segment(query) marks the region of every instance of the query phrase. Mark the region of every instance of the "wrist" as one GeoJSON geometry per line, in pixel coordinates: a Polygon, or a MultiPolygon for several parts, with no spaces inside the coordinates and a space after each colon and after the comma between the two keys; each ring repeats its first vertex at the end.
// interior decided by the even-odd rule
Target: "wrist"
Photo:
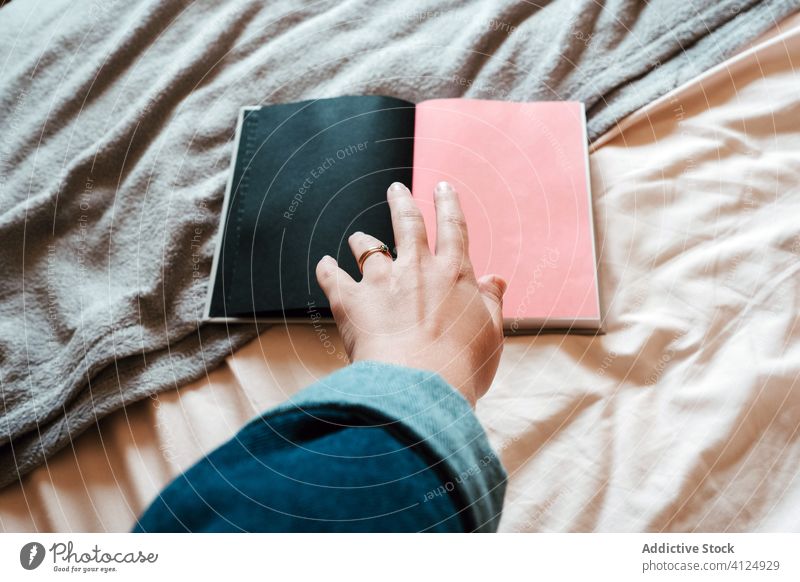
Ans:
{"type": "Polygon", "coordinates": [[[355,350],[350,359],[352,363],[369,361],[376,362],[435,373],[441,377],[452,389],[460,394],[474,410],[480,391],[475,383],[468,379],[464,378],[465,374],[460,370],[456,370],[451,367],[443,369],[435,369],[438,367],[428,362],[415,358],[408,358],[402,355],[402,351],[377,351],[371,350],[367,352],[355,350]]]}

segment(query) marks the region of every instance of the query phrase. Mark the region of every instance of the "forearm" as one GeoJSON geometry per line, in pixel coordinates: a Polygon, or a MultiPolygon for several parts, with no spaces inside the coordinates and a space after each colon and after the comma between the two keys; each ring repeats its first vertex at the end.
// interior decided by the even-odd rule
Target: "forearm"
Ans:
{"type": "Polygon", "coordinates": [[[298,393],[287,403],[255,419],[235,437],[175,480],[143,516],[136,528],[140,531],[186,530],[195,531],[244,530],[253,531],[494,531],[499,521],[506,477],[468,403],[436,374],[372,362],[363,362],[347,367],[298,393]]]}

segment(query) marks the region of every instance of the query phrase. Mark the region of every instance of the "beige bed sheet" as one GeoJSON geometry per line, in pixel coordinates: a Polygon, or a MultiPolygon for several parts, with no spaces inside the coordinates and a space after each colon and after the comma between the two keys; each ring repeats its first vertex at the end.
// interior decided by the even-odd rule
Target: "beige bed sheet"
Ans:
{"type": "MultiPolygon", "coordinates": [[[[591,161],[601,285],[608,334],[597,338],[550,336],[508,339],[494,388],[479,405],[478,413],[509,472],[510,481],[501,531],[800,531],[800,195],[800,76],[794,69],[800,62],[800,18],[793,17],[752,48],[630,117],[594,145],[591,161]]],[[[124,531],[170,479],[238,430],[248,419],[343,364],[336,328],[271,328],[202,381],[133,405],[107,418],[21,482],[0,492],[0,531],[124,531]]]]}

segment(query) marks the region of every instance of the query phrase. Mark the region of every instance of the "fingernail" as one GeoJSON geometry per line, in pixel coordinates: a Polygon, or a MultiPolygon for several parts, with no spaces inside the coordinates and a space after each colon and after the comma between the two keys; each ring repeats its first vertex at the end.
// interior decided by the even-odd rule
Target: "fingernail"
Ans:
{"type": "Polygon", "coordinates": [[[331,257],[332,256],[325,254],[320,261],[321,262],[329,263],[335,260],[331,257]]]}
{"type": "Polygon", "coordinates": [[[395,182],[390,185],[388,192],[390,193],[399,194],[408,192],[406,186],[399,182],[395,182]]]}
{"type": "Polygon", "coordinates": [[[448,193],[454,191],[454,190],[451,184],[445,181],[440,181],[435,188],[435,192],[439,194],[443,194],[448,193]]]}
{"type": "Polygon", "coordinates": [[[500,277],[499,276],[496,280],[500,290],[502,296],[506,291],[508,286],[507,282],[504,278],[500,277]]]}

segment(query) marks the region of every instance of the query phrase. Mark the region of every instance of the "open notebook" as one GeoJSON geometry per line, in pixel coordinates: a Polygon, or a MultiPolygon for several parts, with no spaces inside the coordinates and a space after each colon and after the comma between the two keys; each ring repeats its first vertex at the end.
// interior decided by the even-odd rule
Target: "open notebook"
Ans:
{"type": "Polygon", "coordinates": [[[360,276],[346,239],[354,230],[369,233],[393,247],[393,237],[385,190],[394,180],[410,185],[426,220],[431,248],[435,246],[434,184],[445,179],[458,189],[470,233],[469,253],[477,275],[496,272],[509,282],[503,308],[508,333],[529,333],[544,330],[597,331],[601,328],[583,104],[575,102],[539,102],[525,103],[456,99],[429,100],[418,104],[383,96],[351,96],[278,105],[241,109],[235,148],[212,271],[205,316],[211,321],[313,322],[330,315],[328,304],[315,279],[316,262],[328,253],[357,280],[360,276]]]}

